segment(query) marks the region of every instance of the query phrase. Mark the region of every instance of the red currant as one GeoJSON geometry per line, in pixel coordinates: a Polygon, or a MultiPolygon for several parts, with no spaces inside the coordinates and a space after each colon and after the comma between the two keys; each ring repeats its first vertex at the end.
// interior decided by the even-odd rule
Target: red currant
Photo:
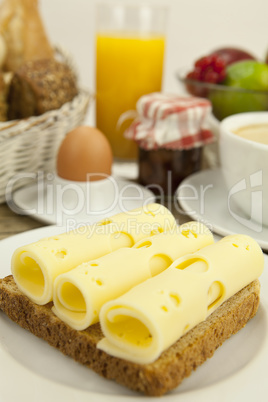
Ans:
{"type": "MultiPolygon", "coordinates": [[[[193,70],[187,74],[186,79],[192,80],[211,83],[217,84],[221,82],[225,79],[226,73],[226,63],[224,59],[217,54],[213,53],[209,55],[201,58],[196,61],[193,70]]],[[[188,83],[187,88],[190,93],[196,96],[206,96],[206,92],[207,92],[206,88],[199,87],[193,83],[188,83]]]]}

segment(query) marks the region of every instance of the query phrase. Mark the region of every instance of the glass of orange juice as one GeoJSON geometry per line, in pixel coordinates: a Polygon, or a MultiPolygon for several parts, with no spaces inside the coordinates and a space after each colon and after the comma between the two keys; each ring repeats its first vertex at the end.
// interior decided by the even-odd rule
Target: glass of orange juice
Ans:
{"type": "Polygon", "coordinates": [[[124,132],[131,123],[135,114],[137,100],[144,94],[161,91],[165,43],[166,7],[147,5],[132,5],[121,3],[109,3],[97,5],[96,59],[96,125],[107,137],[111,144],[115,160],[135,160],[137,156],[137,145],[124,137],[124,132]]]}

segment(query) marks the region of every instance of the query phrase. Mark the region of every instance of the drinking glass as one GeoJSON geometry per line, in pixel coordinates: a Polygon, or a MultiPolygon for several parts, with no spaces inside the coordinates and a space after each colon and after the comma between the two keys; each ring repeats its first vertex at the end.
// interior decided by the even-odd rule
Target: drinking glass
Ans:
{"type": "Polygon", "coordinates": [[[96,48],[96,125],[107,137],[111,144],[115,160],[135,160],[137,156],[137,145],[124,137],[124,132],[133,120],[137,101],[141,96],[149,93],[161,91],[165,43],[166,7],[162,6],[142,5],[133,5],[109,2],[105,4],[98,4],[97,9],[96,48]]]}

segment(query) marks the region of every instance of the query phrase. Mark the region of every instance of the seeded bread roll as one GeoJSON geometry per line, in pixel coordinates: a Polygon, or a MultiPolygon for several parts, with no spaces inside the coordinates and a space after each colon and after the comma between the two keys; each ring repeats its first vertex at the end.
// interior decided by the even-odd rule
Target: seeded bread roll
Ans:
{"type": "Polygon", "coordinates": [[[32,116],[38,116],[50,110],[54,110],[60,108],[63,104],[72,100],[78,93],[76,82],[76,78],[68,66],[55,60],[46,59],[44,60],[39,60],[26,63],[17,70],[14,75],[10,85],[9,98],[9,109],[8,116],[9,120],[25,118],[32,116]]]}
{"type": "Polygon", "coordinates": [[[5,313],[15,322],[35,335],[43,339],[66,355],[85,365],[104,377],[115,381],[133,390],[152,396],[160,396],[178,386],[184,378],[189,376],[191,372],[213,355],[216,349],[233,334],[240,330],[256,313],[259,305],[260,285],[258,280],[254,281],[226,301],[205,320],[192,329],[165,351],[161,355],[154,363],[141,365],[111,356],[96,347],[97,344],[103,336],[99,324],[95,324],[82,331],[76,331],[56,317],[51,310],[52,302],[44,306],[36,305],[18,290],[12,276],[9,276],[0,281],[0,308],[5,313]]]}

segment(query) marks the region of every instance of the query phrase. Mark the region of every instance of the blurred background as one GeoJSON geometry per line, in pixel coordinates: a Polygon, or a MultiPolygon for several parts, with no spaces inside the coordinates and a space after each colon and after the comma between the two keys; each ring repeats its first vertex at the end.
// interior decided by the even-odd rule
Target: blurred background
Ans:
{"type": "MultiPolygon", "coordinates": [[[[214,0],[147,0],[146,3],[157,4],[164,4],[169,8],[163,89],[165,91],[174,93],[181,89],[175,77],[175,72],[177,68],[191,65],[198,58],[219,47],[230,46],[244,48],[260,58],[264,58],[268,47],[267,30],[268,0],[226,0],[222,1],[214,0]]],[[[81,83],[88,88],[94,89],[94,81],[95,51],[94,47],[95,15],[95,4],[104,2],[97,0],[39,0],[42,15],[49,37],[53,43],[59,44],[71,52],[74,57],[79,68],[81,83]]],[[[133,0],[125,0],[124,3],[133,2],[133,0]]],[[[140,0],[135,0],[136,4],[140,0]]]]}

